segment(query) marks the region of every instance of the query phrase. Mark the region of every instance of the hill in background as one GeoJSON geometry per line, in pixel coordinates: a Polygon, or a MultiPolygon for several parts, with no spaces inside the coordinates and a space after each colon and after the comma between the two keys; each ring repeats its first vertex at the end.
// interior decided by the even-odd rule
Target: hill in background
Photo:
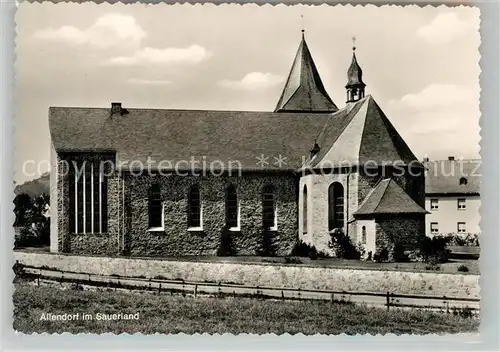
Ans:
{"type": "Polygon", "coordinates": [[[17,195],[23,193],[25,193],[32,197],[37,197],[43,194],[50,194],[50,173],[48,172],[41,175],[40,177],[33,180],[27,181],[24,183],[16,186],[14,190],[14,194],[17,195]]]}

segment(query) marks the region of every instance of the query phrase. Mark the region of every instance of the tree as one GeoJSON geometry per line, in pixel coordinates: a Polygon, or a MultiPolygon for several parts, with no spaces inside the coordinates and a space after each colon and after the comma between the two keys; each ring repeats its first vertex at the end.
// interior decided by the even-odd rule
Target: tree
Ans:
{"type": "Polygon", "coordinates": [[[28,226],[29,220],[31,216],[31,211],[33,207],[33,200],[27,193],[22,193],[15,196],[13,203],[14,203],[14,207],[15,219],[14,226],[21,226],[23,227],[28,226]]]}
{"type": "Polygon", "coordinates": [[[26,194],[22,193],[17,195],[14,200],[15,207],[14,211],[15,215],[15,219],[14,226],[22,228],[20,232],[20,237],[15,239],[15,247],[24,246],[47,245],[50,243],[50,219],[48,215],[49,197],[46,193],[33,198],[26,194]]]}

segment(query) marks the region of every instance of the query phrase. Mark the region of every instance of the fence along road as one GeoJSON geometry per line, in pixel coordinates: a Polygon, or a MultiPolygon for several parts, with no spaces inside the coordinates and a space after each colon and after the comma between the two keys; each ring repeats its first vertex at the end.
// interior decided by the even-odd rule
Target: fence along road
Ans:
{"type": "Polygon", "coordinates": [[[350,302],[369,306],[380,307],[416,308],[436,310],[447,310],[457,308],[469,308],[474,311],[478,312],[480,307],[480,299],[464,298],[409,295],[394,294],[389,292],[383,293],[361,292],[343,292],[316,290],[306,290],[287,288],[263,287],[221,283],[203,282],[191,282],[161,279],[157,278],[153,279],[99,275],[69,272],[19,265],[21,272],[32,278],[36,279],[38,284],[43,281],[70,282],[84,285],[113,288],[124,288],[132,290],[140,289],[161,292],[181,293],[190,294],[195,296],[200,295],[245,296],[273,299],[308,300],[321,300],[350,302]]]}

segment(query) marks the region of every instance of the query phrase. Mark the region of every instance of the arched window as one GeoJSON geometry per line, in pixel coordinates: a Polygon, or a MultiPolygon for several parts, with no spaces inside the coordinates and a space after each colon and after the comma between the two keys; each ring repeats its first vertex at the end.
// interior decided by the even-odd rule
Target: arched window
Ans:
{"type": "Polygon", "coordinates": [[[149,187],[148,202],[149,229],[159,228],[163,228],[163,205],[161,197],[161,190],[159,184],[154,183],[149,187]]]}
{"type": "Polygon", "coordinates": [[[366,226],[362,226],[362,243],[365,244],[366,244],[366,226]]]}
{"type": "Polygon", "coordinates": [[[264,187],[263,192],[262,204],[263,210],[263,225],[264,229],[275,230],[277,226],[276,211],[274,188],[271,184],[264,187]]]}
{"type": "Polygon", "coordinates": [[[307,210],[307,187],[308,186],[304,185],[303,192],[303,198],[302,196],[303,202],[303,234],[306,234],[307,232],[307,215],[308,217],[307,210]]]}
{"type": "Polygon", "coordinates": [[[201,228],[202,223],[201,216],[202,214],[201,203],[199,187],[195,185],[190,188],[188,198],[188,227],[193,228],[201,228]]]}
{"type": "Polygon", "coordinates": [[[230,229],[234,229],[239,228],[239,211],[237,194],[236,189],[232,184],[226,190],[226,224],[230,229]]]}
{"type": "Polygon", "coordinates": [[[336,228],[344,228],[344,188],[339,182],[335,182],[330,185],[328,192],[328,202],[329,216],[328,227],[330,231],[336,228]]]}

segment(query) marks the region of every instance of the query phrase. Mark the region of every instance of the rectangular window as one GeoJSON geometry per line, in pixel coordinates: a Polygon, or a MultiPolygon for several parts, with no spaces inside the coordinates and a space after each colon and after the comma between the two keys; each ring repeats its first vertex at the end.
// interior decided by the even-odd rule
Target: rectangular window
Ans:
{"type": "Polygon", "coordinates": [[[430,203],[431,210],[438,210],[439,206],[439,200],[437,199],[432,199],[431,198],[430,203]]]}
{"type": "Polygon", "coordinates": [[[104,174],[99,161],[73,161],[69,161],[68,183],[69,181],[69,228],[71,233],[107,233],[107,178],[104,174]]]}
{"type": "Polygon", "coordinates": [[[460,210],[465,210],[466,208],[466,199],[464,198],[461,198],[457,199],[457,209],[460,210]]]}
{"type": "Polygon", "coordinates": [[[188,227],[193,230],[202,230],[202,208],[200,192],[198,186],[192,186],[189,191],[188,198],[188,227]]]}
{"type": "Polygon", "coordinates": [[[431,234],[435,234],[439,233],[438,224],[437,222],[433,222],[430,224],[430,228],[431,234]]]}
{"type": "Polygon", "coordinates": [[[264,188],[262,199],[263,221],[263,225],[264,229],[273,231],[277,230],[276,208],[274,192],[274,186],[269,185],[264,188]]]}
{"type": "Polygon", "coordinates": [[[457,225],[457,232],[461,234],[467,233],[466,232],[466,223],[464,222],[458,222],[457,225]]]}
{"type": "Polygon", "coordinates": [[[226,190],[226,224],[230,230],[237,231],[240,229],[239,223],[239,205],[237,193],[236,188],[231,184],[226,190]]]}
{"type": "Polygon", "coordinates": [[[157,184],[152,184],[149,189],[148,202],[148,206],[149,228],[151,230],[163,230],[164,224],[164,205],[161,196],[161,187],[157,184]]]}

